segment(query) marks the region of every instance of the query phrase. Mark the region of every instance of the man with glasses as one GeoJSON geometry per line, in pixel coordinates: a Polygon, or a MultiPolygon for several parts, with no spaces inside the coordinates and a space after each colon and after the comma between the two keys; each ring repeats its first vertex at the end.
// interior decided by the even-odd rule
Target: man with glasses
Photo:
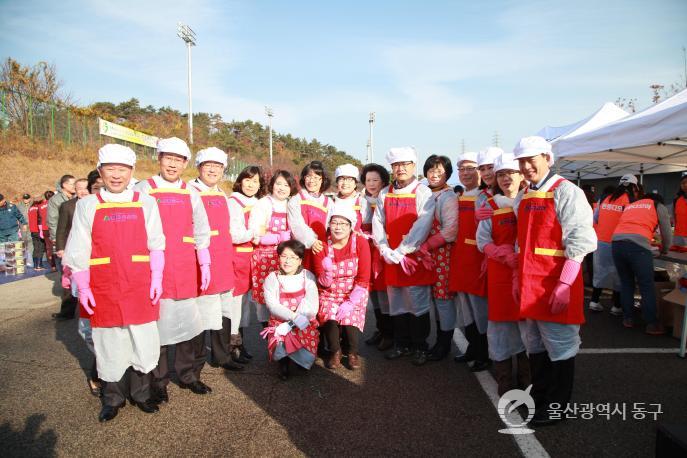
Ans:
{"type": "Polygon", "coordinates": [[[394,180],[390,186],[380,192],[373,220],[373,236],[386,263],[385,274],[390,311],[393,323],[394,335],[394,348],[384,356],[390,360],[413,354],[412,364],[423,365],[427,360],[427,340],[430,330],[430,303],[431,285],[435,282],[434,273],[417,260],[415,253],[427,238],[432,226],[435,209],[435,202],[430,189],[416,180],[417,153],[413,147],[391,148],[386,157],[387,161],[391,166],[394,180]]]}

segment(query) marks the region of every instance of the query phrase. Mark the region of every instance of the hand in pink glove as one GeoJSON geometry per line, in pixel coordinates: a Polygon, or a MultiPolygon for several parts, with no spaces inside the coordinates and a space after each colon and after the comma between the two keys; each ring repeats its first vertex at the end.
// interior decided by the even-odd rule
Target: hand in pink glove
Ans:
{"type": "Polygon", "coordinates": [[[71,273],[71,269],[67,266],[63,266],[63,274],[61,278],[61,286],[65,289],[69,289],[71,286],[71,278],[70,280],[71,273]]]}
{"type": "Polygon", "coordinates": [[[335,267],[330,257],[329,256],[325,256],[322,263],[323,272],[318,276],[318,281],[322,287],[328,288],[332,284],[334,279],[335,267]]]}
{"type": "Polygon", "coordinates": [[[400,264],[402,269],[405,274],[411,276],[415,273],[417,266],[418,265],[416,261],[404,255],[401,259],[400,264]]]}
{"type": "Polygon", "coordinates": [[[153,305],[157,304],[162,294],[162,283],[164,267],[165,263],[164,252],[163,250],[152,250],[150,254],[151,282],[150,293],[150,298],[153,305]]]}
{"type": "Polygon", "coordinates": [[[492,217],[494,212],[490,205],[485,204],[484,206],[475,209],[475,217],[477,221],[481,221],[492,217]]]}
{"type": "Polygon", "coordinates": [[[368,294],[368,290],[362,286],[356,285],[353,289],[348,300],[354,304],[362,305],[366,305],[368,294]]]}
{"type": "Polygon", "coordinates": [[[291,232],[289,231],[283,231],[279,233],[279,241],[282,242],[287,241],[291,239],[291,232]]]}
{"type": "Polygon", "coordinates": [[[93,315],[94,311],[91,307],[95,308],[96,305],[93,294],[90,287],[90,271],[88,270],[77,272],[72,272],[72,279],[76,282],[79,294],[79,302],[84,309],[89,315],[93,315]]]}
{"type": "Polygon", "coordinates": [[[507,256],[514,252],[514,247],[508,244],[496,245],[494,243],[490,243],[485,245],[483,250],[486,255],[490,258],[498,262],[502,263],[506,263],[507,256]]]}
{"type": "Polygon", "coordinates": [[[512,278],[512,295],[514,300],[516,304],[520,305],[520,286],[519,273],[517,269],[513,271],[512,278]]]}
{"type": "Polygon", "coordinates": [[[259,244],[264,246],[268,246],[277,245],[280,241],[280,236],[279,234],[270,232],[260,237],[259,244]]]}
{"type": "Polygon", "coordinates": [[[566,310],[570,301],[570,287],[578,276],[581,267],[580,263],[570,259],[567,259],[564,264],[559,280],[550,298],[549,302],[552,314],[560,314],[566,310]]]}
{"type": "Polygon", "coordinates": [[[425,251],[421,251],[417,253],[417,257],[418,259],[426,270],[433,271],[435,267],[435,262],[431,254],[431,253],[425,251]]]}
{"type": "Polygon", "coordinates": [[[428,238],[420,247],[420,251],[424,251],[428,252],[444,245],[447,243],[445,239],[441,233],[436,233],[428,238]]]}
{"type": "Polygon", "coordinates": [[[512,269],[518,270],[519,257],[518,253],[513,252],[505,256],[505,264],[512,269]]]}
{"type": "Polygon", "coordinates": [[[197,256],[198,262],[200,266],[201,278],[201,285],[200,287],[201,291],[205,291],[208,289],[211,279],[210,266],[211,262],[209,250],[206,248],[197,250],[197,256]]]}
{"type": "Polygon", "coordinates": [[[353,303],[349,301],[344,301],[339,307],[337,311],[336,316],[337,321],[339,321],[343,320],[346,316],[352,312],[354,308],[354,304],[353,303]]]}

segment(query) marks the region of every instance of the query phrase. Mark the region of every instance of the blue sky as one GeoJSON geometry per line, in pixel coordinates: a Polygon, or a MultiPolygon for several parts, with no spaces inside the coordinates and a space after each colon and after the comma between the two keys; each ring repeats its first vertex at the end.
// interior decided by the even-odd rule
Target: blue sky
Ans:
{"type": "Polygon", "coordinates": [[[521,136],[533,134],[543,126],[569,124],[589,115],[605,102],[621,97],[637,97],[640,108],[650,104],[650,83],[670,84],[684,78],[682,46],[687,45],[687,1],[603,1],[380,2],[264,1],[78,1],[0,0],[0,55],[29,64],[44,60],[55,64],[67,90],[81,105],[101,101],[119,102],[136,96],[142,105],[171,106],[185,112],[187,107],[185,46],[175,34],[178,20],[188,23],[198,34],[198,46],[193,49],[194,111],[218,112],[227,120],[249,118],[266,124],[264,104],[274,107],[274,130],[329,143],[363,159],[368,135],[368,112],[376,111],[375,158],[379,163],[390,146],[414,145],[423,157],[436,152],[455,158],[464,139],[467,150],[477,150],[491,144],[494,132],[498,130],[501,146],[509,150],[521,136]]]}

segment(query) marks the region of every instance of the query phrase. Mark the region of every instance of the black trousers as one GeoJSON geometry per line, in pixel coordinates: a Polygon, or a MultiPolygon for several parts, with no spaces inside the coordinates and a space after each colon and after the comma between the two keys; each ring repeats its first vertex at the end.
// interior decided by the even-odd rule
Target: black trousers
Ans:
{"type": "Polygon", "coordinates": [[[103,391],[103,404],[111,406],[119,406],[125,402],[128,397],[137,402],[144,402],[150,399],[150,389],[151,373],[145,374],[129,367],[118,382],[106,382],[103,391]]]}
{"type": "Polygon", "coordinates": [[[416,316],[410,313],[392,316],[394,342],[397,348],[412,348],[422,350],[426,350],[428,346],[427,341],[431,328],[430,314],[426,313],[420,316],[416,316]]]}
{"type": "Polygon", "coordinates": [[[229,349],[229,345],[231,325],[231,319],[222,316],[222,329],[218,330],[210,330],[211,342],[211,360],[212,362],[220,365],[226,363],[231,357],[229,349]]]}
{"type": "Polygon", "coordinates": [[[360,330],[356,326],[340,325],[335,320],[329,320],[320,327],[320,330],[325,337],[330,351],[335,352],[343,349],[346,353],[355,354],[359,354],[359,342],[361,334],[360,330]]]}
{"type": "Polygon", "coordinates": [[[383,313],[382,312],[379,306],[379,299],[375,291],[370,292],[370,299],[373,305],[373,308],[376,321],[376,327],[379,333],[383,336],[389,338],[393,338],[393,321],[390,315],[383,313]]]}
{"type": "Polygon", "coordinates": [[[208,353],[208,348],[205,344],[206,336],[206,331],[202,331],[199,335],[192,339],[192,344],[194,356],[193,359],[192,369],[195,380],[200,380],[200,374],[207,360],[208,353]]]}
{"type": "MultiPolygon", "coordinates": [[[[173,366],[179,380],[184,383],[191,383],[198,380],[194,372],[195,360],[195,346],[198,346],[198,336],[197,336],[189,340],[172,345],[161,346],[158,365],[152,372],[152,386],[157,389],[166,388],[169,383],[171,372],[170,372],[168,351],[170,347],[175,347],[175,354],[173,366]]],[[[205,337],[203,331],[199,335],[205,337]]]]}
{"type": "Polygon", "coordinates": [[[38,265],[34,264],[37,268],[40,265],[42,258],[45,253],[45,243],[44,239],[40,238],[39,232],[31,232],[31,236],[33,244],[33,251],[32,255],[34,262],[38,261],[38,265]]]}

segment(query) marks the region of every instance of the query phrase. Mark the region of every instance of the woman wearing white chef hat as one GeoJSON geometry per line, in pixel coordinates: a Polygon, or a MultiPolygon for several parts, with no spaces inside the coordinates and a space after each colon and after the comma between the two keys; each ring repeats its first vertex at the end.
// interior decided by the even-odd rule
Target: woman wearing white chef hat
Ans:
{"type": "Polygon", "coordinates": [[[105,382],[102,407],[99,417],[100,422],[112,420],[129,397],[145,413],[154,413],[159,409],[150,399],[150,373],[157,365],[160,349],[157,325],[163,282],[165,239],[158,209],[153,199],[144,194],[126,189],[132,175],[136,159],[135,154],[129,147],[109,143],[99,150],[99,171],[105,186],[99,193],[82,198],[77,204],[70,234],[65,250],[64,263],[72,271],[72,279],[78,288],[81,307],[89,314],[99,379],[105,382]]]}
{"type": "Polygon", "coordinates": [[[368,202],[357,189],[359,174],[358,168],[351,164],[344,164],[337,167],[335,171],[335,183],[337,187],[337,193],[335,197],[335,201],[348,205],[356,212],[356,223],[353,229],[355,233],[361,233],[361,227],[364,221],[369,220],[368,216],[370,209],[368,202]]]}

